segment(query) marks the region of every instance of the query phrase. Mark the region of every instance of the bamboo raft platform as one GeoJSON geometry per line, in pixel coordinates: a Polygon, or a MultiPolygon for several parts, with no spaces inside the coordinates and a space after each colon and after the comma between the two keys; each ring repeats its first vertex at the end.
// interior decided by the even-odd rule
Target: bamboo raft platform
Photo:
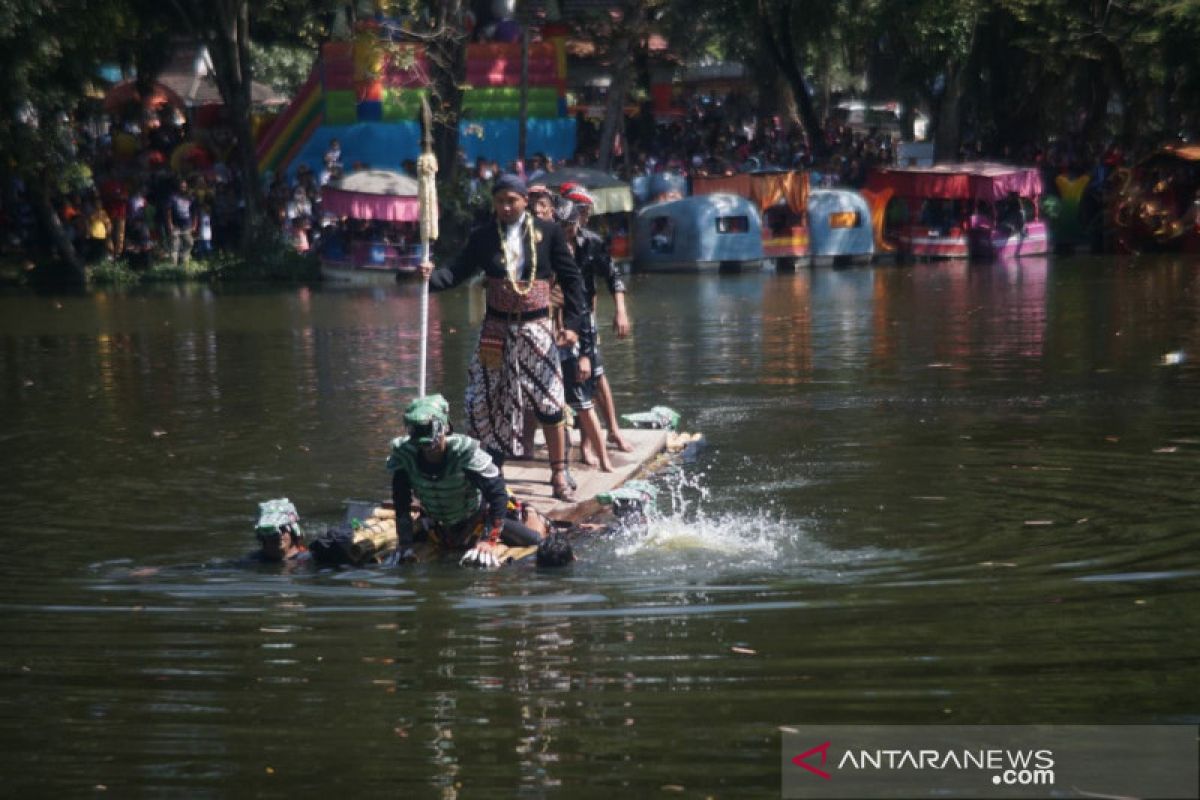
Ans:
{"type": "MultiPolygon", "coordinates": [[[[505,462],[503,472],[510,491],[519,499],[531,505],[551,520],[574,525],[598,516],[602,509],[596,495],[618,489],[631,479],[661,467],[671,454],[680,452],[702,440],[702,436],[661,429],[622,429],[622,435],[634,449],[627,453],[610,449],[608,453],[613,469],[608,472],[579,463],[579,432],[571,431],[570,470],[577,483],[575,502],[566,502],[554,499],[549,481],[551,472],[547,452],[539,430],[536,437],[533,457],[526,459],[512,459],[505,462]]],[[[377,563],[397,546],[396,510],[368,501],[347,501],[347,518],[356,517],[362,520],[348,542],[343,543],[345,555],[342,559],[322,563],[377,563]]],[[[501,563],[519,561],[535,554],[537,547],[509,547],[500,543],[495,552],[501,563]]],[[[428,542],[421,542],[414,548],[417,560],[423,562],[437,561],[446,554],[428,542]]]]}
{"type": "Polygon", "coordinates": [[[503,472],[508,487],[517,498],[528,503],[552,520],[577,523],[598,513],[601,507],[595,499],[598,494],[619,488],[667,451],[671,432],[663,430],[622,429],[621,434],[634,449],[627,453],[609,448],[608,454],[614,470],[606,473],[578,461],[579,447],[578,431],[572,431],[569,469],[577,484],[575,502],[565,502],[553,498],[550,482],[551,472],[547,453],[539,430],[533,459],[511,459],[505,462],[503,472]]]}

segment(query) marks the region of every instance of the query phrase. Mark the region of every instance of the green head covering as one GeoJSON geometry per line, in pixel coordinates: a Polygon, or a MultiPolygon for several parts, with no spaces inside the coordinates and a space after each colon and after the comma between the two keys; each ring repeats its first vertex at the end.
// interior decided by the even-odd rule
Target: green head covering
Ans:
{"type": "Polygon", "coordinates": [[[446,433],[449,425],[449,404],[441,394],[433,394],[413,400],[407,407],[404,413],[404,421],[413,442],[422,447],[434,444],[446,433]]]}

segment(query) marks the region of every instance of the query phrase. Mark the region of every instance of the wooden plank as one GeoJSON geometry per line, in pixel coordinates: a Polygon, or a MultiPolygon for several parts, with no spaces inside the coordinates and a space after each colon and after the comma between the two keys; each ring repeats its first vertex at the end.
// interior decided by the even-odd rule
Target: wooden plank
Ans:
{"type": "Polygon", "coordinates": [[[572,443],[569,469],[578,483],[575,502],[569,503],[554,499],[549,482],[551,473],[547,454],[539,430],[534,460],[509,460],[504,463],[503,473],[510,490],[520,499],[526,501],[553,520],[577,522],[601,510],[595,499],[596,494],[618,488],[667,449],[669,431],[663,430],[621,429],[622,436],[634,448],[632,452],[625,453],[610,449],[608,453],[614,469],[607,473],[579,462],[578,431],[571,431],[572,443]]]}

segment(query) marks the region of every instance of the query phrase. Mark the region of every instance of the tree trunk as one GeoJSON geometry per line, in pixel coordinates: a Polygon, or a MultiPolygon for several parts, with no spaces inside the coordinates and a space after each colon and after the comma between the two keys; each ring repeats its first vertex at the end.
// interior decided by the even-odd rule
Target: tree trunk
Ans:
{"type": "Polygon", "coordinates": [[[975,47],[980,27],[980,20],[977,15],[973,20],[970,34],[965,52],[959,61],[947,64],[945,87],[937,107],[937,117],[933,120],[935,133],[935,160],[947,160],[957,158],[961,140],[961,104],[966,91],[969,68],[975,61],[975,47]]]}
{"type": "Polygon", "coordinates": [[[962,97],[965,71],[961,65],[947,65],[947,76],[943,93],[937,104],[937,112],[935,122],[935,161],[956,160],[961,142],[960,102],[962,97]]]}
{"type": "Polygon", "coordinates": [[[176,0],[176,6],[180,11],[187,28],[208,47],[213,63],[215,80],[226,108],[235,141],[236,167],[241,176],[244,207],[241,248],[244,253],[249,253],[261,232],[263,205],[251,122],[252,96],[252,72],[250,48],[249,0],[191,0],[185,5],[176,0]]]}
{"type": "Polygon", "coordinates": [[[429,57],[430,71],[431,109],[433,113],[434,152],[439,164],[438,183],[444,186],[452,185],[457,181],[461,166],[458,159],[459,141],[459,124],[461,116],[463,94],[460,88],[465,78],[467,38],[457,27],[462,14],[462,0],[447,0],[438,5],[438,15],[435,20],[435,33],[432,39],[426,41],[426,51],[429,57]]]}
{"type": "Polygon", "coordinates": [[[1094,141],[1102,141],[1108,113],[1109,97],[1111,90],[1107,77],[1107,70],[1103,61],[1089,60],[1084,66],[1084,77],[1088,94],[1085,104],[1085,116],[1078,132],[1094,141]]]}
{"type": "Polygon", "coordinates": [[[213,58],[217,81],[228,112],[235,139],[239,171],[242,176],[242,192],[245,204],[241,248],[247,254],[251,251],[261,233],[262,217],[262,201],[251,121],[252,97],[252,70],[250,59],[249,5],[247,0],[227,0],[218,4],[222,12],[218,22],[219,28],[210,32],[209,45],[213,58]]]}
{"type": "Polygon", "coordinates": [[[60,217],[50,201],[51,194],[47,177],[43,175],[29,184],[31,191],[34,209],[40,224],[49,237],[55,252],[68,269],[68,276],[71,282],[82,285],[86,282],[86,270],[85,265],[69,237],[60,217]]]}
{"type": "Polygon", "coordinates": [[[826,155],[827,149],[820,120],[815,109],[812,97],[803,76],[803,70],[792,36],[792,0],[783,0],[777,4],[778,19],[772,13],[772,6],[769,0],[758,0],[757,6],[761,35],[769,53],[790,87],[797,106],[801,122],[808,136],[812,150],[819,157],[826,155]]]}
{"type": "Polygon", "coordinates": [[[610,69],[611,81],[606,102],[606,108],[599,141],[598,168],[604,171],[611,170],[615,142],[622,125],[625,101],[633,64],[632,52],[636,24],[630,17],[631,9],[629,3],[624,10],[625,15],[620,31],[616,35],[611,52],[610,69]]]}

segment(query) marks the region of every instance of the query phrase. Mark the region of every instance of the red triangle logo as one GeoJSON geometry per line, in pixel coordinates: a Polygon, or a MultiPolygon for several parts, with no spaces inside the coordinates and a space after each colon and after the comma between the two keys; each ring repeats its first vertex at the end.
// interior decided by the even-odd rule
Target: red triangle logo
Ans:
{"type": "Polygon", "coordinates": [[[814,747],[792,758],[791,763],[827,780],[831,779],[831,774],[814,766],[806,762],[806,759],[818,753],[820,754],[820,763],[823,767],[826,763],[829,749],[831,745],[831,741],[827,741],[822,744],[814,747]]]}

